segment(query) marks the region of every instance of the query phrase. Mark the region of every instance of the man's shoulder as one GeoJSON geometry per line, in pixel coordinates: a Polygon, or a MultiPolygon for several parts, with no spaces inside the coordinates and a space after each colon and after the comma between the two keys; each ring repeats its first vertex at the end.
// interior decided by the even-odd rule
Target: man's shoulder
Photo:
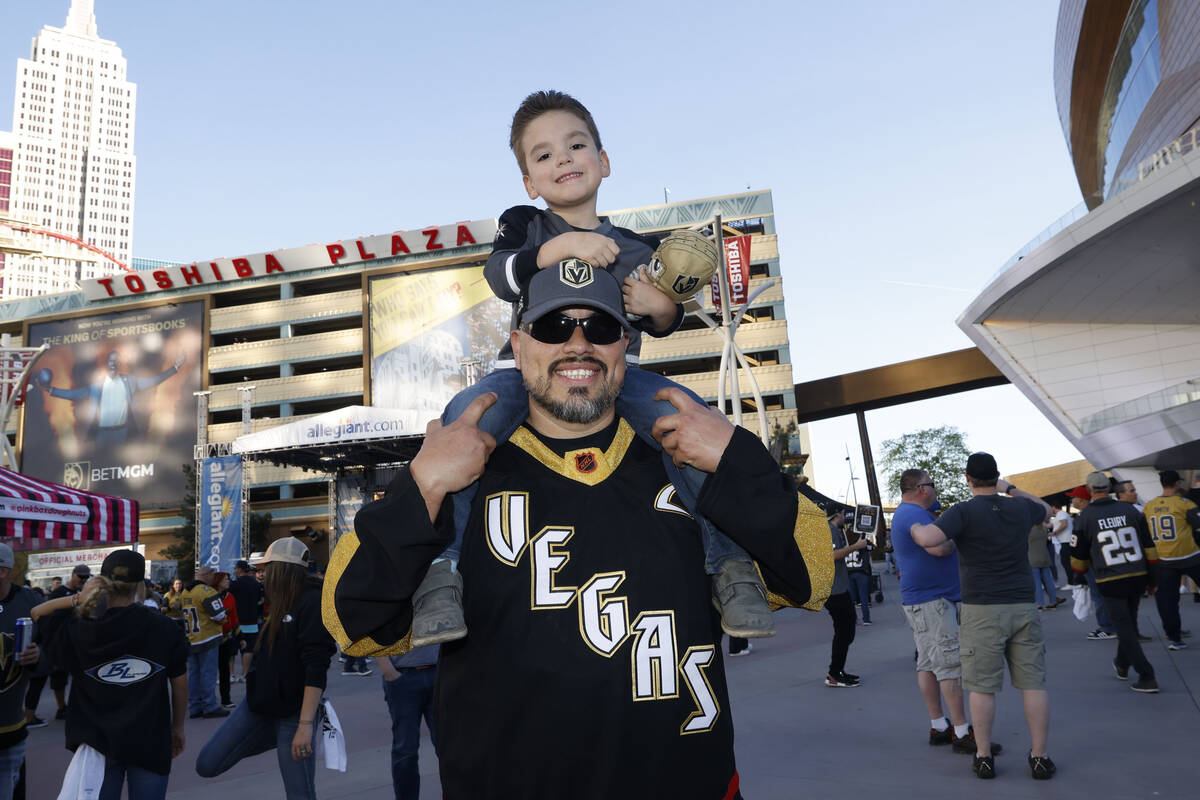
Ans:
{"type": "Polygon", "coordinates": [[[897,506],[893,515],[892,522],[893,530],[902,527],[907,530],[914,524],[927,524],[935,519],[928,510],[914,503],[903,502],[897,506]]]}

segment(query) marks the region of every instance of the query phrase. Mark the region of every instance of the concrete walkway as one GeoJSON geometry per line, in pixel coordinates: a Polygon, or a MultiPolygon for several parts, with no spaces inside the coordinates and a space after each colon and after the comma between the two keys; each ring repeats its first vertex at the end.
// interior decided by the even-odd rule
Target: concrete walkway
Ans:
{"type": "MultiPolygon", "coordinates": [[[[1115,678],[1111,665],[1117,642],[1085,639],[1094,624],[1076,621],[1067,607],[1045,614],[1052,713],[1050,753],[1060,768],[1053,781],[1033,782],[1024,758],[1029,745],[1018,692],[1006,686],[999,699],[993,740],[1003,744],[996,781],[978,781],[970,771],[970,757],[927,745],[928,720],[914,680],[912,637],[898,605],[899,591],[894,578],[884,576],[885,604],[872,609],[872,627],[859,626],[846,669],[862,676],[863,685],[855,690],[824,687],[832,628],[828,615],[788,610],[777,614],[779,636],[756,642],[752,655],[727,661],[743,795],[749,800],[889,798],[909,791],[920,800],[975,798],[1187,798],[1197,794],[1196,742],[1200,740],[1200,634],[1188,651],[1167,652],[1153,601],[1143,602],[1139,625],[1156,639],[1144,646],[1163,690],[1158,695],[1140,695],[1115,678]]],[[[318,768],[317,785],[321,798],[391,799],[390,730],[378,672],[369,677],[342,677],[336,660],[329,676],[329,696],[348,732],[350,770],[343,774],[318,768]]],[[[194,758],[220,720],[189,720],[187,750],[173,765],[170,798],[208,800],[217,797],[262,800],[283,796],[273,752],[244,761],[218,779],[201,779],[194,773],[194,758]]],[[[63,722],[53,722],[29,733],[29,800],[55,799],[70,754],[63,748],[63,722]]],[[[440,798],[436,761],[426,738],[421,745],[422,798],[440,798]]],[[[1186,595],[1180,598],[1184,628],[1200,631],[1200,607],[1186,595]]],[[[44,718],[53,718],[54,700],[47,689],[38,712],[44,718]]]]}

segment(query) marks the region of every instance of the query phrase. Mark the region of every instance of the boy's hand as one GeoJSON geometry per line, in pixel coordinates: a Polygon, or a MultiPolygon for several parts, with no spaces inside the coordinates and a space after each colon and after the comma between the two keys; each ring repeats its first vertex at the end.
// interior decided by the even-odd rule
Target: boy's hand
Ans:
{"type": "Polygon", "coordinates": [[[537,262],[539,269],[553,266],[566,259],[575,258],[582,260],[594,267],[603,268],[615,263],[619,255],[619,247],[614,240],[604,235],[588,232],[569,232],[553,237],[539,248],[537,262]]]}
{"type": "Polygon", "coordinates": [[[646,274],[646,266],[643,265],[624,279],[622,290],[626,310],[628,314],[651,318],[653,325],[652,329],[656,332],[666,330],[674,320],[676,315],[676,304],[665,294],[650,282],[646,274]]]}

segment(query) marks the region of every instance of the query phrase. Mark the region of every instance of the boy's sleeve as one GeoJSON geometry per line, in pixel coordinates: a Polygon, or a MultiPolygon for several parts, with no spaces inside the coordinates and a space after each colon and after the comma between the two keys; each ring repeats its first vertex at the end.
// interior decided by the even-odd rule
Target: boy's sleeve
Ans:
{"type": "Polygon", "coordinates": [[[819,611],[829,594],[834,574],[830,533],[824,513],[808,499],[798,492],[791,478],[782,472],[758,438],[740,426],[735,432],[716,470],[704,482],[697,501],[697,510],[750,554],[756,561],[768,592],[772,607],[793,606],[819,611]]]}
{"type": "Polygon", "coordinates": [[[406,467],[392,480],[383,499],[364,505],[355,518],[355,531],[340,537],[330,560],[322,591],[322,617],[326,628],[346,654],[352,656],[402,655],[411,648],[412,597],[431,563],[451,541],[453,533],[452,503],[448,500],[442,504],[436,526],[430,522],[426,503],[406,467]]]}
{"type": "Polygon", "coordinates": [[[651,327],[652,321],[650,317],[644,317],[631,323],[636,328],[644,333],[657,338],[662,338],[668,336],[676,331],[682,323],[685,312],[683,306],[677,303],[675,306],[676,310],[674,319],[666,328],[660,331],[656,331],[651,327]]]}
{"type": "Polygon", "coordinates": [[[537,262],[538,244],[528,240],[528,227],[539,212],[534,206],[516,206],[505,211],[500,217],[498,230],[493,243],[493,250],[484,268],[484,275],[494,294],[501,299],[510,302],[518,300],[522,290],[538,270],[537,262]]]}

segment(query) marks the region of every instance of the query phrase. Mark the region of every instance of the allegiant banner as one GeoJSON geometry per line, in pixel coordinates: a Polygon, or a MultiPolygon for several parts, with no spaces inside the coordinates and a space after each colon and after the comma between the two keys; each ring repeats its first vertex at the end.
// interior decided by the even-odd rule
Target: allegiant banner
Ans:
{"type": "Polygon", "coordinates": [[[197,528],[199,535],[198,560],[201,566],[208,565],[219,571],[232,572],[235,564],[241,557],[242,511],[242,461],[240,456],[204,458],[201,462],[201,476],[199,488],[200,510],[197,528]]]}
{"type": "Polygon", "coordinates": [[[145,508],[178,507],[187,493],[182,465],[191,462],[196,435],[195,391],[200,390],[203,331],[203,302],[190,302],[29,324],[25,340],[30,346],[49,345],[30,381],[23,410],[21,472],[76,489],[135,499],[145,508]]]}

